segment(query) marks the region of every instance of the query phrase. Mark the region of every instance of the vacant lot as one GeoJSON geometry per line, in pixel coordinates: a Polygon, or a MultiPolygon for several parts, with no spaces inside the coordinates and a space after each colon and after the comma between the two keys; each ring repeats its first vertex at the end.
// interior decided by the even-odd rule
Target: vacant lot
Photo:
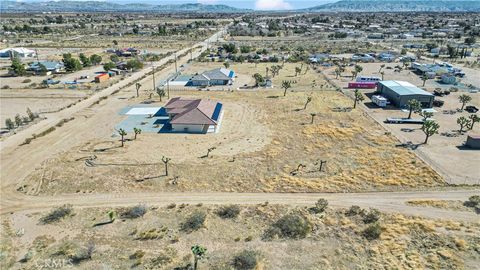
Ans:
{"type": "Polygon", "coordinates": [[[388,268],[451,269],[474,269],[479,261],[478,247],[480,228],[478,224],[426,219],[395,214],[376,213],[367,209],[328,209],[324,212],[317,207],[291,207],[283,205],[265,205],[236,206],[169,205],[160,207],[140,206],[134,212],[132,208],[103,209],[68,209],[55,220],[46,221],[47,212],[25,214],[19,213],[2,217],[2,239],[0,265],[6,268],[10,267],[31,269],[36,265],[53,261],[64,262],[83,269],[143,267],[147,269],[168,269],[183,267],[193,263],[190,247],[198,244],[207,248],[206,256],[199,263],[199,269],[252,269],[256,266],[260,269],[313,269],[321,265],[331,269],[351,269],[352,265],[368,269],[388,268]],[[234,258],[244,250],[249,251],[252,268],[235,267],[234,258]],[[366,234],[367,228],[377,228],[380,235],[375,239],[375,233],[366,234]],[[113,223],[109,222],[108,211],[118,217],[113,223]],[[281,224],[291,224],[291,227],[282,227],[281,224]]]}
{"type": "MultiPolygon", "coordinates": [[[[127,141],[125,147],[120,147],[119,137],[111,127],[124,116],[110,115],[108,125],[91,126],[89,131],[99,134],[114,134],[110,137],[93,140],[68,150],[46,163],[29,176],[20,186],[28,194],[32,189],[44,194],[89,192],[162,191],[166,190],[213,191],[255,191],[270,192],[274,191],[291,192],[388,190],[444,185],[443,180],[438,174],[417,158],[413,152],[396,147],[397,141],[359,109],[348,112],[333,112],[333,107],[351,107],[353,102],[339,92],[318,90],[312,91],[311,82],[305,84],[300,76],[284,98],[282,90],[247,92],[236,91],[232,92],[182,91],[180,96],[215,99],[225,103],[225,114],[219,134],[198,135],[176,134],[140,134],[136,140],[127,141]],[[161,160],[162,156],[170,157],[169,176],[165,176],[164,165],[161,160]],[[304,104],[309,96],[313,99],[304,111],[304,104]],[[215,147],[208,158],[204,157],[208,149],[215,147]],[[326,161],[320,171],[320,161],[326,161]],[[316,115],[311,125],[312,113],[316,115]]],[[[282,70],[278,78],[293,76],[282,70]]],[[[127,139],[133,139],[133,134],[128,134],[127,139]]]]}

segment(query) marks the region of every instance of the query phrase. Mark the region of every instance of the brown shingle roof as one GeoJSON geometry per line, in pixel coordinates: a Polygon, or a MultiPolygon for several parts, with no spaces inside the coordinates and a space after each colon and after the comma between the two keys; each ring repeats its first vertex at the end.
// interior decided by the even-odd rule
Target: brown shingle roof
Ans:
{"type": "Polygon", "coordinates": [[[216,125],[217,123],[212,117],[215,111],[218,102],[212,101],[213,100],[195,99],[196,100],[182,99],[178,97],[172,99],[164,106],[169,114],[175,114],[173,118],[170,122],[172,124],[176,124],[209,125],[216,125]]]}

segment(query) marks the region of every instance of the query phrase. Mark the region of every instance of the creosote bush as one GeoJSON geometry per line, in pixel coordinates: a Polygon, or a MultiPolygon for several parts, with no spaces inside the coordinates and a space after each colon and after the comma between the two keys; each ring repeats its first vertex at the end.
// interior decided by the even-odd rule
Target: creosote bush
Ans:
{"type": "Polygon", "coordinates": [[[367,224],[377,222],[380,218],[380,211],[379,211],[375,209],[371,209],[368,213],[364,215],[363,220],[363,222],[367,224]]]}
{"type": "Polygon", "coordinates": [[[221,208],[217,211],[218,216],[225,219],[231,218],[235,218],[239,215],[240,211],[241,210],[239,206],[235,205],[228,205],[230,206],[225,206],[221,208]]]}
{"type": "Polygon", "coordinates": [[[312,227],[309,221],[303,216],[299,214],[289,214],[284,216],[274,223],[265,233],[264,238],[269,239],[276,237],[292,239],[301,239],[306,237],[311,231],[312,227]]]}
{"type": "Polygon", "coordinates": [[[378,223],[374,223],[367,226],[362,233],[365,238],[369,240],[374,240],[379,238],[381,234],[381,227],[378,223]]]}
{"type": "Polygon", "coordinates": [[[71,205],[64,205],[53,210],[48,214],[40,219],[41,224],[48,224],[56,222],[67,216],[71,215],[73,213],[73,209],[71,205]]]}
{"type": "Polygon", "coordinates": [[[328,201],[326,199],[320,198],[316,203],[314,207],[310,208],[310,210],[311,212],[316,214],[323,213],[326,209],[328,206],[328,201]]]}
{"type": "Polygon", "coordinates": [[[142,217],[146,214],[147,210],[147,207],[144,205],[138,205],[127,209],[122,212],[121,212],[120,216],[123,218],[135,219],[136,218],[142,217]]]}
{"type": "Polygon", "coordinates": [[[195,231],[199,229],[203,226],[206,219],[206,214],[202,212],[196,211],[198,212],[195,212],[186,219],[184,223],[182,223],[181,228],[182,231],[189,232],[195,231]]]}
{"type": "Polygon", "coordinates": [[[345,213],[346,216],[350,216],[363,215],[365,214],[365,210],[360,207],[356,205],[352,205],[345,213]]]}
{"type": "Polygon", "coordinates": [[[239,270],[247,270],[254,269],[257,267],[258,261],[258,253],[254,251],[249,250],[245,250],[241,252],[234,256],[232,264],[234,269],[239,270]]]}

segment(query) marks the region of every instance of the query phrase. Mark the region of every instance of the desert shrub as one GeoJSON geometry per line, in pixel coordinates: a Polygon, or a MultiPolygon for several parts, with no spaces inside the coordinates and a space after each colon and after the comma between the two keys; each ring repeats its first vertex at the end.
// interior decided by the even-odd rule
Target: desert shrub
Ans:
{"type": "Polygon", "coordinates": [[[284,216],[277,221],[267,230],[265,234],[265,238],[272,238],[276,236],[283,238],[296,239],[306,238],[307,234],[311,232],[311,225],[309,221],[304,217],[298,214],[289,214],[284,216]]]}
{"type": "Polygon", "coordinates": [[[93,242],[89,242],[86,247],[77,251],[75,255],[74,255],[70,258],[74,264],[78,264],[83,261],[86,260],[90,260],[92,257],[93,253],[95,250],[95,245],[93,242]]]}
{"type": "Polygon", "coordinates": [[[67,216],[71,215],[73,213],[73,209],[71,205],[64,205],[53,210],[48,214],[40,219],[41,224],[48,224],[56,222],[67,216]]]}
{"type": "Polygon", "coordinates": [[[320,198],[316,203],[314,207],[310,208],[310,211],[316,214],[321,213],[323,213],[326,209],[328,205],[328,201],[326,199],[320,198]]]}
{"type": "Polygon", "coordinates": [[[31,79],[25,79],[21,82],[24,83],[30,83],[31,81],[31,79]]]}
{"type": "Polygon", "coordinates": [[[245,250],[234,256],[232,264],[235,270],[247,270],[254,269],[257,267],[258,261],[258,256],[257,252],[249,250],[245,250]]]}
{"type": "Polygon", "coordinates": [[[363,220],[363,222],[367,224],[377,222],[380,218],[380,211],[379,211],[375,209],[371,209],[368,213],[364,215],[363,220]]]}
{"type": "Polygon", "coordinates": [[[148,240],[163,239],[165,236],[167,232],[168,228],[166,227],[163,227],[159,228],[155,228],[149,229],[139,232],[135,238],[137,240],[142,240],[140,241],[148,240]]]}
{"type": "Polygon", "coordinates": [[[2,86],[2,89],[8,89],[11,87],[9,85],[6,85],[2,86]]]}
{"type": "Polygon", "coordinates": [[[172,209],[176,207],[176,204],[174,203],[172,203],[168,205],[167,208],[168,209],[172,209]]]}
{"type": "Polygon", "coordinates": [[[235,205],[231,205],[229,206],[225,206],[221,208],[217,211],[217,215],[225,219],[231,218],[235,218],[239,215],[240,211],[241,210],[239,206],[235,205]]]}
{"type": "Polygon", "coordinates": [[[145,215],[147,211],[147,207],[144,205],[138,205],[126,209],[119,215],[123,218],[135,219],[136,218],[142,217],[145,215]]]}
{"type": "Polygon", "coordinates": [[[470,197],[469,197],[468,201],[467,201],[463,204],[468,207],[478,207],[476,208],[480,207],[480,197],[479,195],[475,195],[470,197]]]}
{"type": "Polygon", "coordinates": [[[140,259],[144,257],[145,253],[143,250],[136,250],[133,254],[128,257],[131,259],[140,259]]]}
{"type": "Polygon", "coordinates": [[[26,138],[24,142],[22,143],[25,144],[30,144],[33,139],[34,138],[26,138]]]}
{"type": "Polygon", "coordinates": [[[378,223],[374,223],[367,226],[362,233],[365,238],[369,240],[374,240],[379,238],[381,234],[381,227],[378,223]]]}
{"type": "Polygon", "coordinates": [[[195,212],[186,219],[184,223],[182,223],[181,228],[182,231],[191,232],[199,229],[203,226],[206,219],[206,214],[202,212],[196,211],[198,212],[195,212]]]}
{"type": "Polygon", "coordinates": [[[362,208],[356,205],[352,205],[345,213],[345,215],[350,216],[363,215],[365,212],[362,208]]]}

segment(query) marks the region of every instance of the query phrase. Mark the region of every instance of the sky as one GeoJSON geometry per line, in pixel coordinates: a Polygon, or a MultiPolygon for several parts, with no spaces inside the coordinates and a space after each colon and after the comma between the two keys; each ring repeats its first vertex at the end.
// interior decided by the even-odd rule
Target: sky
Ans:
{"type": "MultiPolygon", "coordinates": [[[[113,2],[121,4],[130,3],[144,3],[160,5],[163,4],[177,4],[192,3],[215,4],[223,4],[238,8],[243,8],[259,10],[273,10],[296,9],[300,9],[338,1],[339,0],[99,0],[104,1],[113,2]]],[[[28,2],[39,1],[52,1],[50,0],[16,0],[19,1],[24,1],[28,2]]],[[[79,1],[88,1],[86,0],[76,0],[79,1]]]]}

